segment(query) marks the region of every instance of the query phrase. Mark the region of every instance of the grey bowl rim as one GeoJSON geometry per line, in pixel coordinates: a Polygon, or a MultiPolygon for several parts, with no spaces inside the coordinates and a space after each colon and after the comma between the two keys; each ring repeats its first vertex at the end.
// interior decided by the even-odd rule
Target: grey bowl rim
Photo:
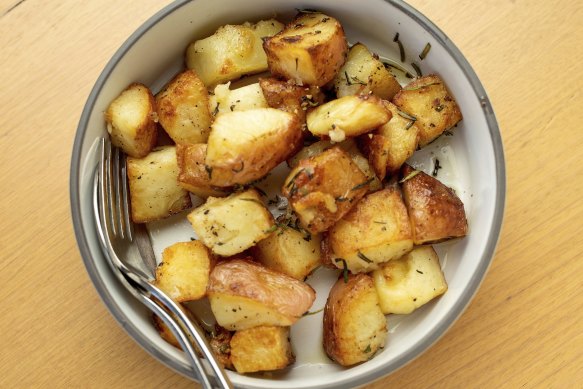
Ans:
{"type": "MultiPolygon", "coordinates": [[[[473,298],[485,277],[494,256],[502,227],[505,207],[506,185],[505,159],[502,140],[498,123],[488,96],[474,70],[458,48],[438,27],[420,12],[405,2],[398,0],[383,0],[400,10],[417,22],[441,44],[458,64],[481,102],[492,140],[494,152],[497,190],[496,194],[492,229],[478,267],[463,294],[446,316],[438,325],[435,330],[416,343],[415,347],[408,350],[397,360],[358,377],[350,378],[341,382],[335,382],[318,386],[322,388],[335,388],[360,386],[392,373],[414,360],[440,339],[462,314],[473,298]]],[[[75,135],[70,170],[70,203],[75,235],[83,261],[89,276],[100,297],[108,309],[125,331],[143,348],[150,354],[170,368],[195,381],[194,374],[188,366],[153,346],[129,320],[122,310],[115,302],[102,279],[97,276],[97,271],[90,252],[88,232],[83,229],[80,195],[81,151],[89,118],[102,88],[120,60],[142,36],[161,20],[193,0],[177,0],[163,8],[148,19],[123,43],[108,62],[96,81],[84,106],[75,135]]]]}

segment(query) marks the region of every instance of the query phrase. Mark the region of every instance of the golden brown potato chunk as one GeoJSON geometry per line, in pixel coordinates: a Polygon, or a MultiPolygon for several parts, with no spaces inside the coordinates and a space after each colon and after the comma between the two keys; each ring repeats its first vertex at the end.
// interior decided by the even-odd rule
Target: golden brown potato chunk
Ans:
{"type": "Polygon", "coordinates": [[[209,107],[211,112],[215,116],[224,112],[242,111],[257,108],[265,108],[269,107],[258,82],[253,84],[231,90],[230,83],[216,85],[214,92],[210,97],[209,107]]]}
{"type": "Polygon", "coordinates": [[[382,187],[382,183],[376,175],[371,165],[368,160],[360,151],[354,139],[349,138],[344,141],[337,143],[326,140],[316,142],[304,147],[296,154],[291,158],[287,160],[288,166],[295,168],[302,159],[306,159],[320,154],[324,151],[336,146],[340,147],[344,151],[350,156],[352,160],[361,170],[365,175],[367,180],[371,180],[368,188],[372,191],[378,190],[382,187]]]}
{"type": "Polygon", "coordinates": [[[391,117],[391,113],[385,108],[381,100],[377,97],[373,95],[360,95],[358,96],[346,96],[326,103],[314,109],[307,114],[306,121],[308,129],[311,133],[319,137],[328,137],[335,142],[340,142],[346,139],[346,137],[354,137],[367,132],[388,122],[391,117]]]}
{"type": "Polygon", "coordinates": [[[155,284],[163,291],[174,300],[178,302],[185,302],[199,299],[205,296],[211,267],[211,257],[207,248],[199,241],[189,241],[176,243],[166,248],[162,254],[162,262],[157,266],[155,277],[155,284]]]}
{"type": "Polygon", "coordinates": [[[186,61],[188,69],[194,69],[207,87],[237,79],[243,75],[266,71],[268,67],[266,55],[262,46],[262,39],[273,35],[282,30],[283,24],[273,19],[269,19],[254,24],[246,23],[239,25],[227,25],[220,27],[212,36],[193,42],[188,48],[186,54],[186,61]]]}
{"type": "Polygon", "coordinates": [[[111,103],[105,113],[105,118],[107,125],[107,129],[113,145],[120,148],[128,155],[135,158],[141,158],[146,156],[156,144],[157,136],[157,128],[154,120],[155,114],[155,102],[151,92],[144,84],[135,83],[130,85],[115,99],[111,103]]]}
{"type": "Polygon", "coordinates": [[[277,108],[298,115],[302,124],[305,123],[306,111],[310,108],[320,105],[324,102],[325,97],[319,87],[301,86],[295,84],[289,81],[283,81],[272,78],[260,79],[259,84],[261,88],[269,106],[273,108],[277,108]]]}
{"type": "Polygon", "coordinates": [[[384,179],[386,175],[392,176],[399,172],[400,168],[405,162],[414,152],[417,148],[419,137],[419,129],[415,121],[410,120],[405,117],[395,105],[387,101],[383,101],[386,109],[390,111],[392,115],[391,119],[372,133],[363,135],[359,139],[359,143],[365,151],[374,170],[379,179],[384,179]]]}
{"type": "Polygon", "coordinates": [[[373,272],[374,284],[378,294],[381,309],[384,314],[408,314],[431,300],[447,291],[447,285],[436,251],[430,246],[422,246],[414,249],[403,257],[381,264],[380,268],[373,272]]]}
{"type": "Polygon", "coordinates": [[[297,147],[302,138],[302,133],[297,116],[274,108],[261,108],[220,114],[214,121],[208,143],[206,163],[212,185],[221,186],[231,186],[237,184],[245,184],[262,177],[272,169],[287,158],[297,147]]]}
{"type": "Polygon", "coordinates": [[[289,327],[261,326],[237,331],[233,336],[231,342],[231,359],[235,368],[238,373],[248,373],[262,371],[270,371],[282,369],[292,364],[295,360],[289,337],[289,327]]]}
{"type": "Polygon", "coordinates": [[[328,243],[332,253],[332,263],[341,269],[346,266],[352,273],[365,272],[378,268],[379,264],[400,257],[413,248],[413,238],[407,212],[398,187],[389,187],[367,195],[354,206],[346,215],[330,228],[327,235],[328,243]]]}
{"type": "Polygon", "coordinates": [[[269,70],[273,75],[291,80],[300,85],[307,85],[322,86],[332,80],[344,62],[347,50],[347,44],[342,26],[337,20],[321,13],[300,13],[283,31],[265,40],[263,46],[267,55],[269,70]]]}
{"type": "Polygon", "coordinates": [[[172,146],[165,146],[153,150],[147,157],[139,159],[128,157],[127,162],[127,172],[129,184],[131,205],[131,218],[136,223],[143,223],[164,218],[188,208],[192,205],[189,194],[178,183],[178,175],[179,171],[176,156],[176,148],[172,146]]]}
{"type": "Polygon", "coordinates": [[[462,118],[461,112],[454,98],[447,89],[443,81],[437,75],[429,75],[414,80],[401,90],[393,99],[393,103],[403,112],[409,115],[419,127],[419,146],[423,147],[435,139],[445,131],[457,124],[462,118]]]}
{"type": "Polygon", "coordinates": [[[235,193],[225,198],[209,197],[205,203],[191,212],[187,217],[200,240],[216,254],[223,256],[228,256],[240,253],[254,245],[261,240],[269,236],[275,226],[273,217],[263,203],[259,194],[253,188],[242,192],[235,193]]]}
{"type": "Polygon", "coordinates": [[[271,326],[290,326],[305,314],[312,305],[315,298],[315,291],[308,285],[287,275],[268,269],[257,263],[247,260],[235,259],[218,263],[211,272],[208,294],[212,311],[219,325],[229,330],[240,330],[264,325],[271,326]]]}
{"type": "Polygon", "coordinates": [[[418,245],[435,243],[454,238],[466,236],[468,226],[463,204],[454,191],[436,179],[420,171],[416,171],[408,165],[404,165],[402,171],[402,189],[410,220],[413,231],[414,244],[418,245]]]}
{"type": "Polygon", "coordinates": [[[372,93],[382,99],[391,100],[401,88],[400,84],[390,72],[385,67],[378,57],[372,54],[365,45],[361,43],[357,43],[350,48],[346,62],[339,71],[334,80],[334,86],[337,97],[372,93]]]}
{"type": "Polygon", "coordinates": [[[187,144],[204,143],[207,141],[210,130],[210,126],[212,119],[209,109],[209,99],[206,87],[193,70],[188,70],[179,74],[166,85],[161,92],[157,94],[156,98],[157,112],[159,122],[174,142],[187,144]]]}
{"type": "Polygon", "coordinates": [[[209,175],[205,163],[207,144],[177,144],[176,149],[177,161],[179,169],[178,182],[181,187],[198,196],[204,198],[211,196],[216,197],[220,197],[229,195],[228,188],[216,187],[211,185],[209,175]]]}
{"type": "Polygon", "coordinates": [[[371,182],[345,152],[338,147],[334,147],[313,157],[301,160],[297,167],[291,171],[284,184],[282,191],[283,195],[287,197],[293,209],[298,216],[303,227],[312,233],[325,231],[346,214],[360,198],[364,196],[368,190],[371,182]]]}
{"type": "Polygon", "coordinates": [[[303,280],[316,268],[320,265],[320,259],[321,255],[320,248],[321,239],[319,235],[315,234],[307,234],[284,225],[280,225],[269,237],[258,242],[257,246],[253,248],[253,255],[257,260],[268,268],[288,275],[299,280],[303,280]]]}
{"type": "Polygon", "coordinates": [[[323,337],[324,349],[329,357],[343,366],[350,366],[371,359],[379,349],[384,347],[387,335],[386,319],[381,311],[377,294],[371,277],[365,274],[360,274],[355,276],[351,275],[344,278],[340,278],[331,289],[324,311],[324,333],[323,337]]]}

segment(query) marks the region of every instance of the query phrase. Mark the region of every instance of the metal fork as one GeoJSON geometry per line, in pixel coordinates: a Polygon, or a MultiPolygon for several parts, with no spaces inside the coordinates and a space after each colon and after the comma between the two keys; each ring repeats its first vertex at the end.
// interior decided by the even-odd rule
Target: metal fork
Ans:
{"type": "Polygon", "coordinates": [[[151,282],[151,278],[138,265],[142,259],[134,244],[134,229],[129,210],[129,194],[126,175],[126,158],[120,150],[111,146],[110,140],[102,139],[100,143],[100,162],[95,176],[94,201],[94,214],[100,242],[105,255],[113,272],[126,289],[162,320],[172,331],[191,363],[195,374],[204,388],[213,388],[209,376],[191,342],[193,341],[208,361],[216,382],[216,388],[233,388],[222,367],[213,354],[201,328],[189,319],[181,306],[174,301],[151,282]]]}

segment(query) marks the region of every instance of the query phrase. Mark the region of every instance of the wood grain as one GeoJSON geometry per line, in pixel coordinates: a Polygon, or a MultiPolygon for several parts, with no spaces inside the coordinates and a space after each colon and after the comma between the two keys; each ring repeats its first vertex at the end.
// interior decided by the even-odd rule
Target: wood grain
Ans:
{"type": "MultiPolygon", "coordinates": [[[[485,281],[467,311],[429,351],[399,371],[372,384],[367,388],[490,387],[579,387],[583,381],[583,218],[583,129],[583,49],[583,2],[575,1],[490,0],[482,2],[411,0],[411,4],[436,23],[466,55],[489,93],[500,124],[507,161],[508,189],[505,221],[497,253],[485,281]]],[[[2,191],[0,229],[0,337],[0,387],[20,388],[39,387],[189,387],[191,382],[155,361],[122,331],[101,302],[84,269],[72,230],[68,194],[68,177],[73,138],[83,105],[102,68],[122,42],[149,17],[168,3],[161,0],[138,2],[52,0],[0,0],[0,174],[2,191]]]]}

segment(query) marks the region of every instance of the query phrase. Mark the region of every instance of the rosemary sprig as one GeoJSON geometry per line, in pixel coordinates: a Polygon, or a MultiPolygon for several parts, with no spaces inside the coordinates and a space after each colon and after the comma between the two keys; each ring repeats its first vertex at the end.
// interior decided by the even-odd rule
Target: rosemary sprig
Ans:
{"type": "Polygon", "coordinates": [[[427,43],[424,48],[420,55],[419,56],[420,60],[424,60],[431,49],[431,44],[429,43],[427,43]]]}

